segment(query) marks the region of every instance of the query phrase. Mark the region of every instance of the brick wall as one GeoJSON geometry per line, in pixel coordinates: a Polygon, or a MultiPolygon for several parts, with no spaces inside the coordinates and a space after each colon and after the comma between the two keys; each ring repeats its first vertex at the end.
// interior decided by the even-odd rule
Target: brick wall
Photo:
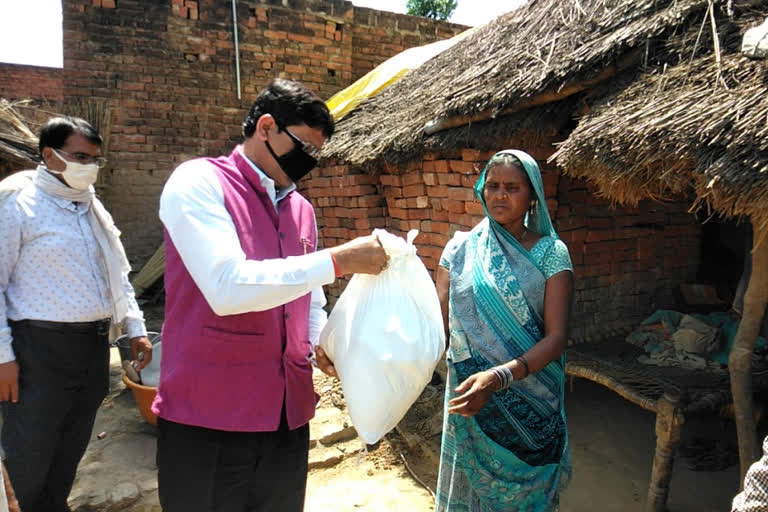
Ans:
{"type": "Polygon", "coordinates": [[[237,7],[242,100],[237,99],[231,3],[211,0],[74,0],[63,3],[64,31],[64,68],[59,70],[0,64],[0,96],[12,99],[31,98],[64,105],[78,105],[85,111],[107,100],[109,135],[107,153],[110,163],[104,173],[101,193],[123,234],[124,243],[134,268],[141,266],[161,242],[161,226],[157,217],[157,204],[163,184],[175,166],[191,157],[227,153],[240,139],[240,124],[256,93],[275,76],[301,80],[326,99],[375,65],[409,46],[425,44],[458,33],[466,27],[428,20],[413,21],[411,17],[354,8],[348,0],[281,0],[238,1],[237,7]]]}
{"type": "Polygon", "coordinates": [[[25,93],[24,98],[45,98],[54,103],[63,99],[63,85],[62,80],[63,74],[61,69],[0,63],[0,97],[6,97],[11,96],[21,99],[18,95],[19,91],[25,93]]]}
{"type": "Polygon", "coordinates": [[[399,15],[394,13],[359,7],[354,9],[354,22],[351,26],[352,38],[352,45],[356,50],[352,56],[352,64],[353,80],[356,80],[392,56],[414,46],[421,46],[426,40],[433,41],[450,38],[460,32],[455,25],[423,18],[399,15]]]}
{"type": "Polygon", "coordinates": [[[555,221],[557,232],[569,248],[576,276],[575,283],[572,338],[578,341],[595,339],[631,328],[653,311],[660,308],[674,308],[676,291],[680,284],[694,281],[701,261],[700,248],[701,227],[694,216],[688,213],[689,204],[684,202],[659,203],[644,200],[636,208],[622,207],[611,208],[609,204],[596,195],[596,190],[580,180],[560,177],[557,189],[558,206],[555,221]]]}
{"type": "MultiPolygon", "coordinates": [[[[674,292],[680,284],[694,280],[700,260],[700,227],[695,218],[687,212],[687,204],[642,202],[637,208],[612,207],[583,182],[563,176],[545,161],[552,152],[545,143],[540,150],[529,150],[541,166],[547,204],[557,231],[568,246],[574,266],[575,284],[571,337],[576,341],[596,338],[632,327],[655,309],[674,306],[674,292]]],[[[419,255],[429,270],[434,272],[444,247],[455,231],[472,229],[484,216],[472,189],[484,165],[493,153],[466,149],[426,156],[403,169],[383,165],[374,176],[332,162],[315,172],[303,183],[303,190],[315,206],[323,244],[328,247],[371,232],[374,227],[384,227],[402,236],[410,229],[421,230],[416,242],[419,255]]],[[[346,283],[341,281],[328,288],[329,302],[333,304],[346,283]]],[[[519,147],[513,142],[507,147],[519,147]]]]}

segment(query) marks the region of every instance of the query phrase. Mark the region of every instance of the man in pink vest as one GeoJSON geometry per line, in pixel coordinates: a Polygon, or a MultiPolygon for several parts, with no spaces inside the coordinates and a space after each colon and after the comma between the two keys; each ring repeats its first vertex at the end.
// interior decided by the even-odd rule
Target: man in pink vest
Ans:
{"type": "MultiPolygon", "coordinates": [[[[295,190],[295,182],[314,169],[319,150],[335,128],[325,103],[299,83],[276,79],[256,99],[243,124],[244,142],[225,157],[195,159],[178,166],[166,184],[160,200],[160,216],[165,228],[166,264],[166,303],[160,383],[152,409],[158,416],[158,474],[160,502],[165,512],[252,511],[302,512],[304,503],[309,447],[308,421],[313,417],[317,398],[313,388],[310,353],[326,320],[322,286],[347,273],[379,273],[386,265],[386,255],[374,237],[363,237],[334,248],[317,251],[317,227],[312,205],[295,190]]],[[[333,366],[318,349],[318,363],[325,372],[333,374],[333,366]]]]}

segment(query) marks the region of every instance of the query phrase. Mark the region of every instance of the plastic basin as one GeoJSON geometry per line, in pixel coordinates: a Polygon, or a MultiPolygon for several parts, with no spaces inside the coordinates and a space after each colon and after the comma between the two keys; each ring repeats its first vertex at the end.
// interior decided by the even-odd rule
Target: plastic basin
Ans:
{"type": "Polygon", "coordinates": [[[153,425],[157,426],[157,417],[150,409],[156,395],[157,389],[156,387],[145,386],[131,381],[123,372],[122,379],[125,385],[131,390],[140,413],[144,420],[153,425]]]}

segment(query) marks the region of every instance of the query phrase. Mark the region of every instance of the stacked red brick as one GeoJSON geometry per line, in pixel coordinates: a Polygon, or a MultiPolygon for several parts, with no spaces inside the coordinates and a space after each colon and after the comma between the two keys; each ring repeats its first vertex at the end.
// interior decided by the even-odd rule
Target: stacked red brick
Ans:
{"type": "Polygon", "coordinates": [[[172,0],[172,13],[182,18],[194,20],[199,19],[199,8],[197,0],[172,0]]]}
{"type": "MultiPolygon", "coordinates": [[[[700,260],[698,243],[700,227],[683,202],[667,204],[644,202],[637,208],[613,208],[583,182],[562,176],[546,160],[552,150],[545,145],[540,148],[527,148],[541,166],[547,204],[559,234],[569,247],[575,273],[574,309],[572,316],[572,340],[579,341],[619,333],[633,327],[654,308],[672,305],[677,285],[693,280],[700,260]]],[[[418,252],[428,269],[433,272],[445,245],[456,230],[469,230],[483,218],[483,211],[472,190],[483,166],[494,153],[465,150],[429,154],[404,168],[382,164],[372,176],[334,163],[314,171],[304,189],[315,205],[323,244],[330,246],[370,232],[371,228],[384,226],[392,232],[403,235],[410,229],[418,229],[420,234],[416,241],[418,252]]],[[[344,283],[338,283],[329,289],[329,299],[332,304],[343,289],[344,283]]]]}
{"type": "MultiPolygon", "coordinates": [[[[318,225],[321,235],[320,246],[331,247],[341,244],[358,236],[369,235],[374,228],[388,228],[386,214],[386,202],[380,193],[379,178],[345,166],[331,165],[313,171],[311,178],[301,182],[302,191],[312,200],[318,220],[318,225]]],[[[332,299],[338,298],[346,282],[338,281],[329,287],[329,294],[332,299]]]]}

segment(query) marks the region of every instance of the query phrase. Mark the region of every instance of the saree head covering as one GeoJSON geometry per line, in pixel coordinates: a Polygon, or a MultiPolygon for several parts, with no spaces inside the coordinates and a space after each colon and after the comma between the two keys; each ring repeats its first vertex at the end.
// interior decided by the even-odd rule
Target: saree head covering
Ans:
{"type": "MultiPolygon", "coordinates": [[[[440,264],[450,271],[449,317],[450,345],[447,358],[449,380],[446,385],[446,403],[455,396],[454,388],[469,376],[507,362],[525,353],[544,336],[544,292],[547,278],[560,271],[571,269],[567,249],[558,239],[547,210],[540,171],[534,159],[522,151],[504,151],[494,156],[481,174],[475,190],[486,211],[486,218],[468,233],[457,233],[446,247],[440,264]],[[526,215],[525,226],[543,236],[529,251],[488,214],[483,195],[487,172],[503,155],[512,155],[514,163],[526,172],[535,195],[535,205],[526,215]]],[[[568,483],[570,475],[567,434],[563,405],[564,383],[564,360],[562,356],[539,371],[513,383],[511,387],[494,394],[483,409],[473,417],[467,418],[454,414],[445,414],[436,511],[547,511],[556,509],[560,490],[568,483]]]]}
{"type": "Polygon", "coordinates": [[[484,169],[474,188],[475,193],[483,205],[487,217],[491,222],[496,230],[502,230],[511,240],[516,240],[494,220],[489,215],[483,194],[488,170],[493,166],[493,162],[505,155],[513,156],[521,165],[519,165],[526,174],[533,188],[531,192],[535,194],[536,204],[535,209],[527,214],[524,223],[528,229],[543,235],[558,238],[552,224],[549,213],[546,207],[542,177],[537,163],[529,154],[519,150],[505,150],[495,154],[488,163],[484,169]]]}

